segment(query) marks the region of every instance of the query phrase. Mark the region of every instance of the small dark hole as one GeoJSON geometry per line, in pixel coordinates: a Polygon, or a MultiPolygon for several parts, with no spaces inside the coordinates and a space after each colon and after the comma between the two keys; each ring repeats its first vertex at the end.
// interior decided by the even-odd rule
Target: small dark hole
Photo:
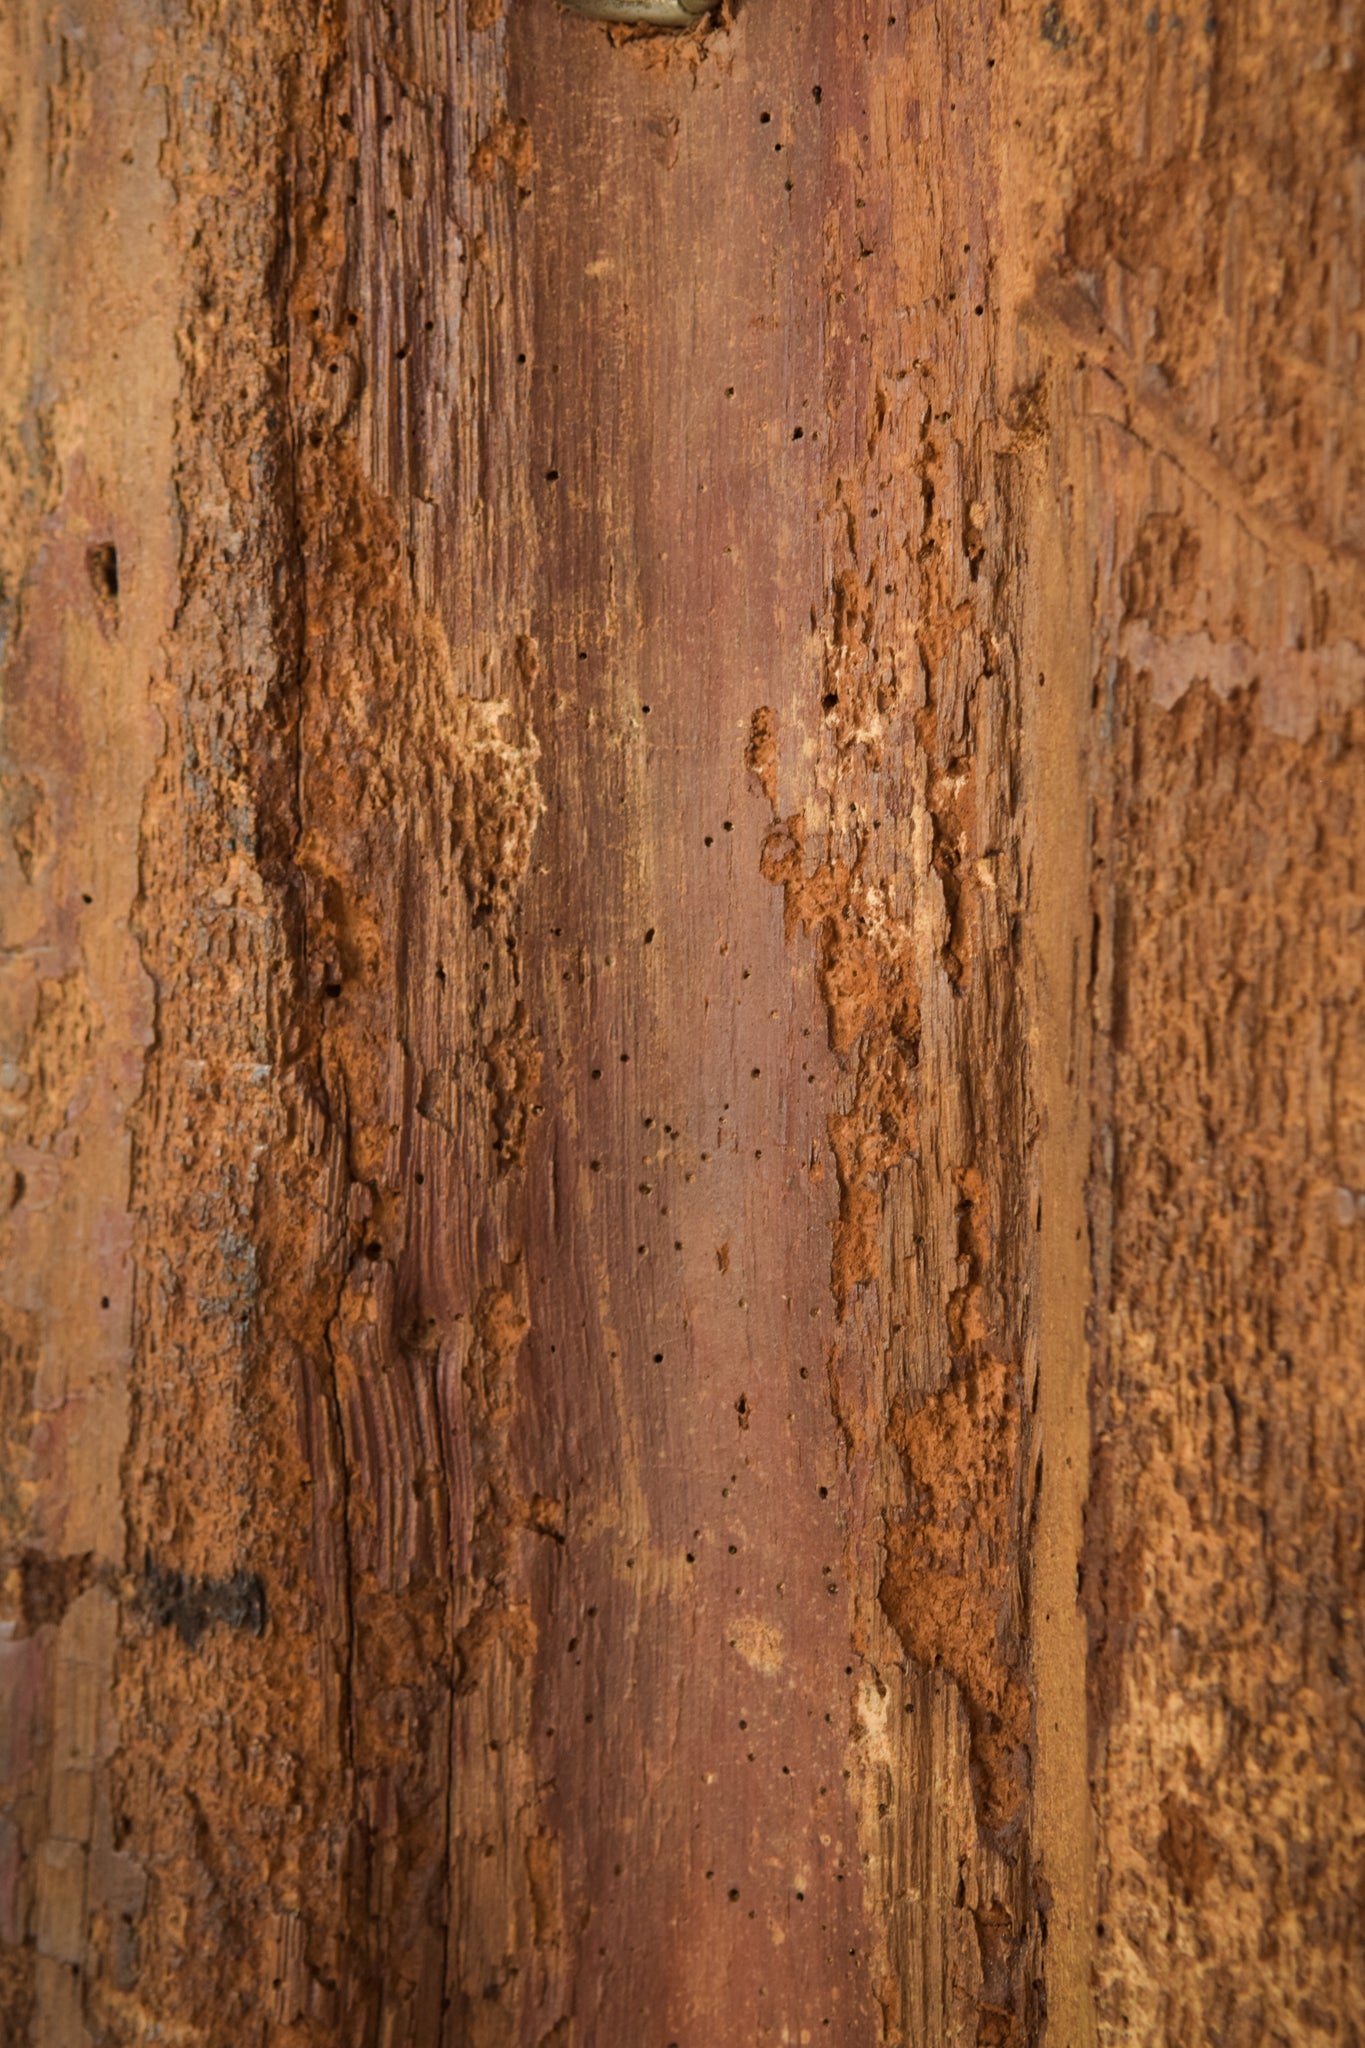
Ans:
{"type": "Polygon", "coordinates": [[[110,1298],[107,1296],[102,1296],[100,1305],[102,1309],[108,1309],[110,1305],[110,1298]]]}
{"type": "Polygon", "coordinates": [[[647,945],[652,943],[655,937],[655,928],[652,927],[647,929],[644,935],[644,943],[647,945]]]}
{"type": "Polygon", "coordinates": [[[837,707],[839,700],[837,692],[831,691],[824,694],[822,698],[822,705],[825,710],[831,710],[837,707]]]}
{"type": "Polygon", "coordinates": [[[729,1889],[728,1896],[731,1901],[737,1901],[740,1896],[739,1889],[733,1887],[729,1889]]]}
{"type": "Polygon", "coordinates": [[[340,982],[333,981],[325,984],[323,990],[324,996],[330,999],[335,999],[340,997],[342,993],[342,986],[340,982]]]}
{"type": "Polygon", "coordinates": [[[771,114],[767,111],[762,111],[759,117],[761,125],[765,125],[769,124],[771,120],[771,114]]]}
{"type": "Polygon", "coordinates": [[[822,87],[817,84],[812,87],[812,97],[817,106],[822,102],[822,87]]]}
{"type": "Polygon", "coordinates": [[[804,429],[798,425],[793,431],[792,436],[793,441],[798,441],[804,438],[804,429]]]}
{"type": "Polygon", "coordinates": [[[551,468],[545,472],[545,480],[550,483],[558,482],[559,478],[559,470],[551,468]]]}
{"type": "Polygon", "coordinates": [[[364,1248],[366,1258],[372,1261],[378,1260],[382,1255],[382,1245],[376,1240],[368,1241],[364,1248]]]}
{"type": "Polygon", "coordinates": [[[653,1354],[653,1362],[658,1363],[662,1363],[664,1358],[664,1354],[661,1352],[653,1354]]]}
{"type": "Polygon", "coordinates": [[[119,596],[119,576],[117,550],[111,542],[88,548],[86,556],[87,568],[93,590],[97,598],[108,604],[116,604],[119,596]]]}

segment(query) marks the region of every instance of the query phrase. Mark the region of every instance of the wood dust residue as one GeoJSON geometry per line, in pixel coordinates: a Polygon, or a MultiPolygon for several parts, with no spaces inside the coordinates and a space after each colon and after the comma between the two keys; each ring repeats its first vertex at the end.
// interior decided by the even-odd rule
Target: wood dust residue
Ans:
{"type": "Polygon", "coordinates": [[[853,1071],[853,1089],[849,1106],[831,1113],[827,1131],[837,1170],[840,1198],[832,1251],[831,1283],[841,1319],[857,1286],[881,1276],[881,1195],[888,1174],[912,1155],[918,1136],[916,1073],[919,1052],[920,1002],[909,927],[889,912],[885,889],[866,872],[865,846],[851,862],[831,855],[808,869],[806,820],[798,812],[773,826],[762,849],[762,872],[767,880],[782,887],[788,939],[800,929],[817,939],[817,981],[826,1011],[830,1047],[853,1071]]]}
{"type": "Polygon", "coordinates": [[[982,1822],[993,1831],[1006,1832],[1019,1815],[1026,1789],[1031,1700],[1017,1653],[1008,1647],[1016,1639],[1017,1511],[1020,1429],[1019,1372],[995,1359],[959,1372],[917,1408],[894,1416],[890,1433],[904,1465],[910,1513],[889,1531],[881,1600],[908,1653],[928,1669],[944,1669],[961,1689],[968,1715],[982,1822]]]}

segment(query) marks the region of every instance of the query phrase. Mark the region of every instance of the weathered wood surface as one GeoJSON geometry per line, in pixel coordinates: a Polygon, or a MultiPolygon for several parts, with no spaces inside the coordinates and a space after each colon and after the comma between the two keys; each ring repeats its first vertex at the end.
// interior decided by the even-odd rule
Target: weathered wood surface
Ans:
{"type": "Polygon", "coordinates": [[[236,9],[96,0],[5,19],[4,1113],[13,1191],[0,1258],[8,1634],[0,1645],[0,2010],[15,2041],[720,2048],[723,2043],[1348,2042],[1360,2039],[1361,1076],[1360,42],[1345,9],[1230,6],[1197,18],[1087,5],[822,8],[760,0],[678,39],[610,31],[530,0],[236,9]]]}

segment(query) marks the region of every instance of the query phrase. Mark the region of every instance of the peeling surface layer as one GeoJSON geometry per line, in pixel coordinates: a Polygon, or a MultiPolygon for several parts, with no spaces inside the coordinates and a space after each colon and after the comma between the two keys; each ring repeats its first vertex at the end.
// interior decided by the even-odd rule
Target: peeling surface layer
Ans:
{"type": "Polygon", "coordinates": [[[1360,1331],[1365,1105],[1360,936],[1362,108],[1357,26],[1346,0],[1173,12],[949,0],[934,10],[740,0],[678,37],[603,27],[538,0],[330,0],[320,9],[21,0],[3,24],[0,397],[0,2033],[47,2048],[700,2048],[1353,2043],[1361,1956],[1360,1331]]]}

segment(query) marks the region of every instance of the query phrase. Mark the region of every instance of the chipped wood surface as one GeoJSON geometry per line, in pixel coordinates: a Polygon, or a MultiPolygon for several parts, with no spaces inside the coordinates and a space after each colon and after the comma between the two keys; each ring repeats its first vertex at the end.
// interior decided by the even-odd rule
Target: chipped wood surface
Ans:
{"type": "Polygon", "coordinates": [[[223,9],[94,1],[6,18],[4,466],[4,1131],[13,1190],[0,1266],[6,1632],[0,1644],[0,2013],[16,2041],[419,2048],[1354,2041],[1359,1948],[1359,889],[1359,81],[1345,13],[1237,5],[1198,22],[1090,7],[817,8],[753,0],[676,38],[601,27],[538,3],[223,9]]]}

